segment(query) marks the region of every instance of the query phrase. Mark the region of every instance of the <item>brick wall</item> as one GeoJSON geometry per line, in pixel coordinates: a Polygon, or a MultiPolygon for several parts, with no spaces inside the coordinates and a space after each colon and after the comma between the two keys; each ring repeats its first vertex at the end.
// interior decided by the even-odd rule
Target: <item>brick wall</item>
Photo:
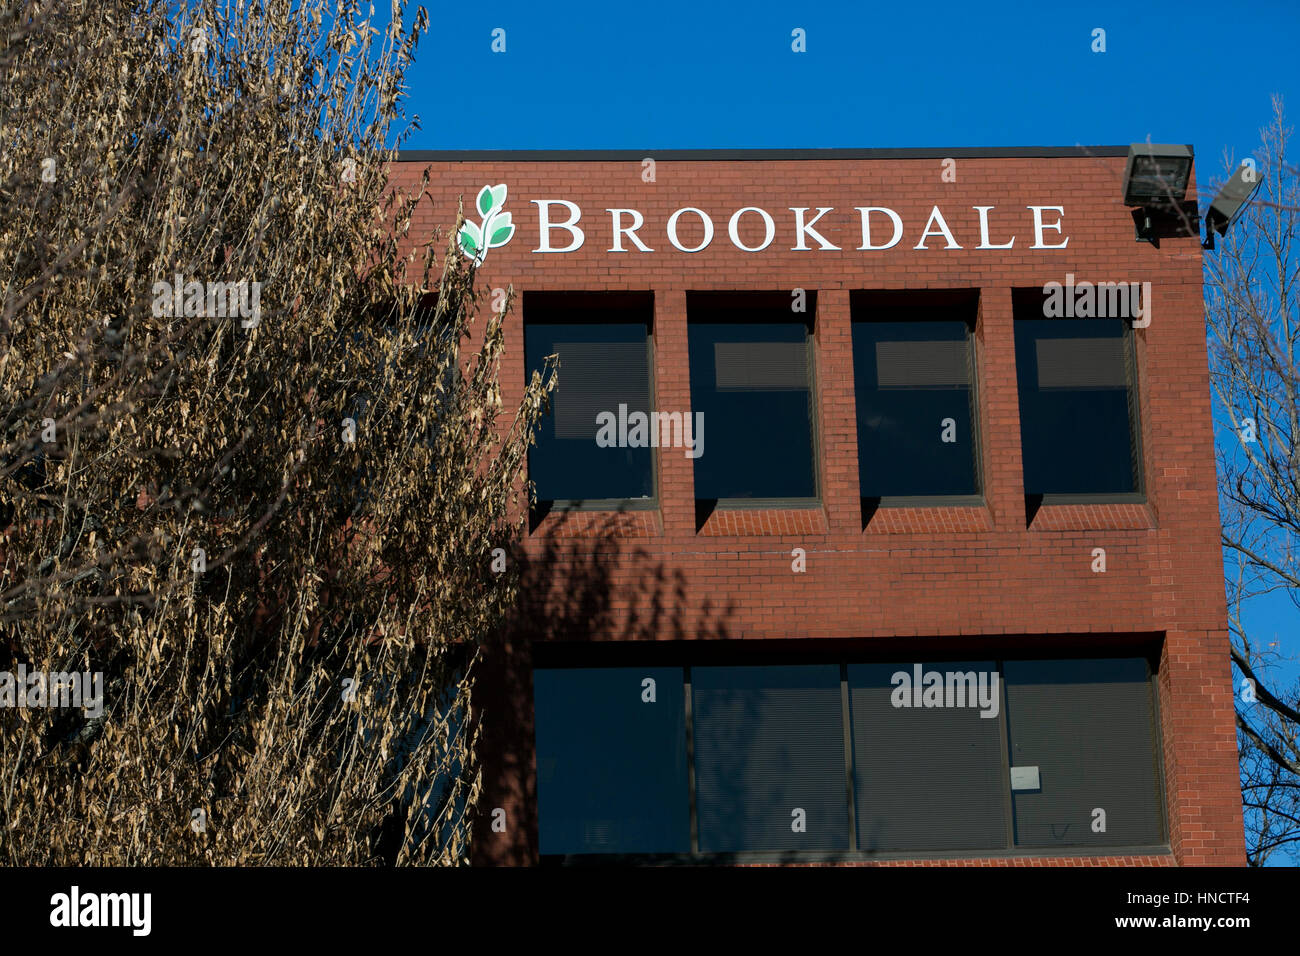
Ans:
{"type": "MultiPolygon", "coordinates": [[[[480,289],[654,291],[654,383],[659,409],[690,411],[685,307],[688,290],[814,290],[821,510],[717,514],[697,532],[691,460],[674,448],[657,453],[659,510],[639,514],[550,516],[529,536],[523,555],[531,588],[520,624],[492,647],[484,675],[485,807],[506,809],[506,833],[480,828],[475,854],[485,864],[536,861],[535,782],[531,719],[531,648],[537,640],[852,640],[955,637],[997,650],[1013,637],[1045,652],[1082,634],[1105,635],[1115,644],[1159,641],[1158,691],[1171,850],[1180,865],[1241,864],[1244,858],[1201,288],[1201,251],[1195,238],[1162,239],[1159,247],[1134,241],[1132,219],[1121,201],[1122,156],[959,157],[956,182],[942,182],[941,158],[658,161],[655,183],[643,182],[640,161],[439,161],[413,233],[449,232],[460,195],[470,215],[480,186],[505,182],[517,233],[508,245],[490,251],[478,274],[480,289]],[[1064,281],[1066,272],[1088,281],[1152,281],[1154,321],[1136,334],[1147,504],[1043,506],[1026,527],[1010,290],[1064,281]],[[850,289],[980,289],[976,340],[985,508],[880,509],[864,530],[859,497],[849,302],[850,289]],[[580,204],[586,242],[575,253],[539,253],[537,199],[564,199],[580,204]],[[710,213],[716,232],[707,250],[689,255],[670,246],[664,227],[673,210],[690,206],[710,213]],[[776,219],[776,239],[761,253],[742,252],[727,237],[727,220],[743,206],[761,206],[776,219]],[[858,206],[890,206],[905,221],[902,241],[886,251],[862,251],[858,206]],[[611,253],[610,208],[637,208],[646,218],[637,235],[655,251],[611,253]],[[841,251],[795,251],[794,207],[835,207],[814,226],[841,251]],[[1045,233],[1046,243],[1070,237],[1066,249],[1034,249],[1029,205],[1064,206],[1063,231],[1045,233]],[[947,250],[941,236],[914,250],[934,205],[938,205],[962,250],[947,250]],[[980,250],[977,206],[991,206],[991,243],[1017,238],[1014,249],[980,250]],[[791,573],[791,550],[807,552],[807,572],[791,573]],[[1106,573],[1092,573],[1092,548],[1106,549],[1106,573]]],[[[517,306],[508,322],[502,398],[515,401],[524,381],[523,322],[517,306]]],[[[1157,863],[1168,858],[1079,856],[962,861],[966,864],[1157,863]]],[[[397,186],[415,184],[425,162],[401,162],[391,172],[397,186]]],[[[740,238],[749,245],[761,241],[761,222],[752,213],[743,218],[740,238]]],[[[680,233],[684,245],[699,241],[694,217],[686,216],[680,233]]],[[[873,219],[873,241],[889,224],[873,219]]]]}

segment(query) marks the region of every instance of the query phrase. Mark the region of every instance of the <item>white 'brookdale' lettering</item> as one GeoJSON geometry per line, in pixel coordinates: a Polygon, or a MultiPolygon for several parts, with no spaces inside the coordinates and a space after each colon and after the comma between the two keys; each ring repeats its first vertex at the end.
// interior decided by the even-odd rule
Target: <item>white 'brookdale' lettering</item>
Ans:
{"type": "Polygon", "coordinates": [[[894,672],[889,682],[896,687],[891,694],[891,703],[895,708],[926,707],[980,707],[980,718],[996,718],[999,709],[998,672],[952,672],[924,671],[921,664],[915,664],[912,675],[905,671],[894,672]]]}
{"type": "MultiPolygon", "coordinates": [[[[579,223],[583,212],[576,203],[562,199],[531,200],[539,209],[539,243],[534,253],[570,253],[581,249],[587,237],[579,223]],[[563,218],[551,207],[563,207],[563,218]]],[[[835,207],[786,207],[793,215],[793,240],[789,251],[842,251],[843,247],[834,241],[835,207]],[[816,215],[807,216],[815,208],[816,215]]],[[[664,236],[677,251],[690,254],[705,251],[717,234],[713,217],[704,209],[688,206],[674,210],[663,226],[664,236]],[[681,233],[700,237],[689,246],[681,233]]],[[[779,231],[775,219],[766,209],[748,205],[733,212],[727,219],[726,233],[733,247],[748,253],[760,253],[772,245],[779,231]],[[761,226],[762,240],[746,242],[740,235],[742,217],[753,236],[761,226]]],[[[907,230],[900,214],[885,206],[856,206],[858,251],[885,251],[898,245],[907,230]],[[886,220],[893,230],[888,241],[881,242],[886,220]],[[873,222],[877,228],[873,242],[873,222]]],[[[611,253],[652,252],[656,251],[640,233],[647,227],[644,215],[638,210],[626,207],[605,208],[611,219],[611,253]]],[[[1059,205],[1027,205],[1033,238],[1030,250],[1065,249],[1070,238],[1063,235],[1064,207],[1059,205]],[[1046,233],[1054,231],[1059,241],[1048,241],[1046,233]],[[1052,220],[1044,218],[1048,212],[1057,214],[1052,220]]],[[[930,209],[912,250],[965,249],[937,204],[930,209]]],[[[996,206],[969,206],[977,214],[979,241],[975,250],[1014,249],[1018,237],[1006,229],[1005,217],[995,242],[991,222],[996,206]]],[[[839,229],[853,228],[852,221],[840,216],[839,229]]]]}

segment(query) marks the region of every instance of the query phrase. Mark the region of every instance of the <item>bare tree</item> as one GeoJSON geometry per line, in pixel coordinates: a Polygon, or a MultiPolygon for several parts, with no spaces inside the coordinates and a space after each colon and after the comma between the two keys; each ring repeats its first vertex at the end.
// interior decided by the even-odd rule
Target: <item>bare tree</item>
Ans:
{"type": "Polygon", "coordinates": [[[480,644],[516,602],[517,572],[492,557],[509,550],[525,519],[523,461],[552,377],[534,376],[519,407],[503,409],[497,380],[504,310],[475,328],[474,262],[408,234],[428,176],[409,194],[390,187],[386,165],[405,122],[402,81],[428,17],[403,30],[404,0],[394,3],[393,27],[379,32],[354,1],[208,0],[187,7],[147,0],[0,1],[0,517],[0,679],[0,779],[0,864],[139,864],[463,863],[479,784],[470,696],[480,644]],[[79,707],[50,707],[48,674],[103,673],[102,699],[79,707]]]}
{"type": "MultiPolygon", "coordinates": [[[[1275,97],[1273,122],[1265,130],[1253,161],[1260,187],[1238,222],[1205,260],[1206,298],[1212,385],[1220,434],[1218,442],[1220,489],[1233,661],[1237,683],[1236,701],[1248,858],[1253,865],[1262,865],[1276,853],[1296,862],[1300,854],[1300,685],[1286,677],[1289,635],[1251,633],[1251,611],[1282,599],[1300,607],[1300,556],[1293,551],[1294,534],[1300,527],[1300,416],[1297,369],[1300,354],[1300,179],[1287,154],[1292,130],[1286,124],[1281,101],[1275,97]]],[[[1237,165],[1230,156],[1225,159],[1229,173],[1237,165]]]]}

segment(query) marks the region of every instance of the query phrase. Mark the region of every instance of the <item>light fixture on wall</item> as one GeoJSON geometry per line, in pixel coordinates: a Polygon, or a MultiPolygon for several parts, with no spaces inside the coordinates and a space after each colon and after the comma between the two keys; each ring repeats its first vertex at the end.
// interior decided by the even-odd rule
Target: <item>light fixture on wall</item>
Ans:
{"type": "Polygon", "coordinates": [[[1253,194],[1259,186],[1259,176],[1253,163],[1243,163],[1237,169],[1234,174],[1220,189],[1205,216],[1206,237],[1202,247],[1213,250],[1215,246],[1214,233],[1225,236],[1228,229],[1241,215],[1253,194]]]}
{"type": "MultiPolygon", "coordinates": [[[[1189,211],[1185,198],[1191,174],[1193,156],[1190,146],[1174,144],[1135,143],[1130,145],[1123,181],[1123,201],[1126,206],[1134,207],[1135,240],[1155,242],[1168,220],[1187,218],[1189,211]]],[[[1190,209],[1191,218],[1196,218],[1195,209],[1190,209]]]]}

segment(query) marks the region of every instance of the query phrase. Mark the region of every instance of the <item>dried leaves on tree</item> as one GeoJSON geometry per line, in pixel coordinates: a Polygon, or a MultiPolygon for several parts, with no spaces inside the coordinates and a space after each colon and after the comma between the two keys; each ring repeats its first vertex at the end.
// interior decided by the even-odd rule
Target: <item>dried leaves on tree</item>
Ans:
{"type": "Polygon", "coordinates": [[[0,862],[7,864],[329,864],[465,862],[478,782],[471,690],[483,640],[515,601],[513,569],[494,575],[491,552],[520,533],[523,460],[550,382],[533,378],[519,407],[503,408],[496,376],[503,344],[501,316],[479,308],[471,265],[451,246],[411,232],[423,188],[391,189],[384,164],[402,123],[403,76],[427,22],[423,9],[406,13],[414,28],[378,31],[367,4],[217,0],[179,10],[154,2],[13,3],[0,8],[0,554],[0,671],[104,672],[103,713],[83,708],[0,708],[0,862]]]}

